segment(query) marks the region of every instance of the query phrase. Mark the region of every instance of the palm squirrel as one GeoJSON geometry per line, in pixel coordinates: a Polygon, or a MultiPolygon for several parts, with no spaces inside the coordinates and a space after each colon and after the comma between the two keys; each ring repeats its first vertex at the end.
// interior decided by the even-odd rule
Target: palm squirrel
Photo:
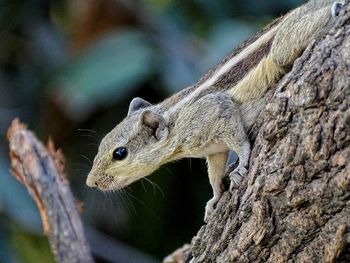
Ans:
{"type": "Polygon", "coordinates": [[[230,173],[231,189],[237,185],[247,173],[250,153],[250,146],[246,132],[252,125],[260,112],[266,104],[266,92],[275,87],[278,81],[290,70],[293,63],[301,54],[310,42],[328,29],[344,3],[331,0],[312,0],[272,22],[254,36],[243,43],[195,84],[179,92],[160,103],[154,105],[140,98],[134,98],[130,104],[127,117],[103,138],[85,184],[91,187],[97,187],[102,190],[118,190],[151,173],[167,162],[187,157],[207,158],[209,178],[213,191],[213,198],[206,204],[205,222],[211,214],[222,193],[222,182],[229,151],[235,151],[239,158],[239,165],[230,173]]]}

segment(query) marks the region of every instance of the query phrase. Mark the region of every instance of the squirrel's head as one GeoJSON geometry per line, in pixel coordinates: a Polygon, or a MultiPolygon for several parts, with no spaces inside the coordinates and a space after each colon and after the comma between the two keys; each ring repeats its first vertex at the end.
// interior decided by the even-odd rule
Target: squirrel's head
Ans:
{"type": "Polygon", "coordinates": [[[102,190],[117,190],[122,188],[141,178],[150,174],[158,168],[163,163],[167,156],[163,149],[165,149],[164,145],[169,137],[169,130],[166,121],[160,114],[156,113],[150,103],[140,98],[134,98],[130,104],[127,117],[103,138],[100,145],[91,170],[87,178],[86,184],[91,187],[97,187],[102,190]]]}

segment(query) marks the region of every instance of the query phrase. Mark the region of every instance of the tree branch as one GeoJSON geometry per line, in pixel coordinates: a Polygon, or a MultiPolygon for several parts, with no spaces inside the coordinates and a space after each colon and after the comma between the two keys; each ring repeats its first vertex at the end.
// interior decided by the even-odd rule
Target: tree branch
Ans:
{"type": "Polygon", "coordinates": [[[53,143],[50,139],[46,148],[34,135],[34,134],[26,129],[25,125],[21,124],[18,119],[15,119],[8,131],[7,137],[9,141],[10,155],[13,175],[26,187],[39,208],[43,224],[44,232],[48,237],[52,250],[57,262],[64,263],[80,262],[85,263],[93,262],[89,247],[85,239],[82,225],[73,196],[71,192],[63,171],[64,167],[64,161],[62,153],[54,149],[53,143]]]}

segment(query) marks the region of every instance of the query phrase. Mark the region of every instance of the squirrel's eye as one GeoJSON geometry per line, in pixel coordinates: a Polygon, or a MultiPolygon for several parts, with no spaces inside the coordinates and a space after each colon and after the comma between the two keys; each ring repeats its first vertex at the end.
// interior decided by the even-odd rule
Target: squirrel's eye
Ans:
{"type": "Polygon", "coordinates": [[[127,155],[128,152],[126,148],[124,147],[120,147],[116,148],[113,152],[113,160],[120,160],[124,159],[127,155]]]}

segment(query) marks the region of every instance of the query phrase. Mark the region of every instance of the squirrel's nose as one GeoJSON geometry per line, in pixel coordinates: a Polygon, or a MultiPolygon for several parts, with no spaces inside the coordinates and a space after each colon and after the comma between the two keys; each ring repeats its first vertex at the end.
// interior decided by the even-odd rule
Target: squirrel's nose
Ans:
{"type": "Polygon", "coordinates": [[[98,185],[96,181],[90,176],[88,176],[86,181],[86,185],[90,187],[97,187],[98,185]]]}

